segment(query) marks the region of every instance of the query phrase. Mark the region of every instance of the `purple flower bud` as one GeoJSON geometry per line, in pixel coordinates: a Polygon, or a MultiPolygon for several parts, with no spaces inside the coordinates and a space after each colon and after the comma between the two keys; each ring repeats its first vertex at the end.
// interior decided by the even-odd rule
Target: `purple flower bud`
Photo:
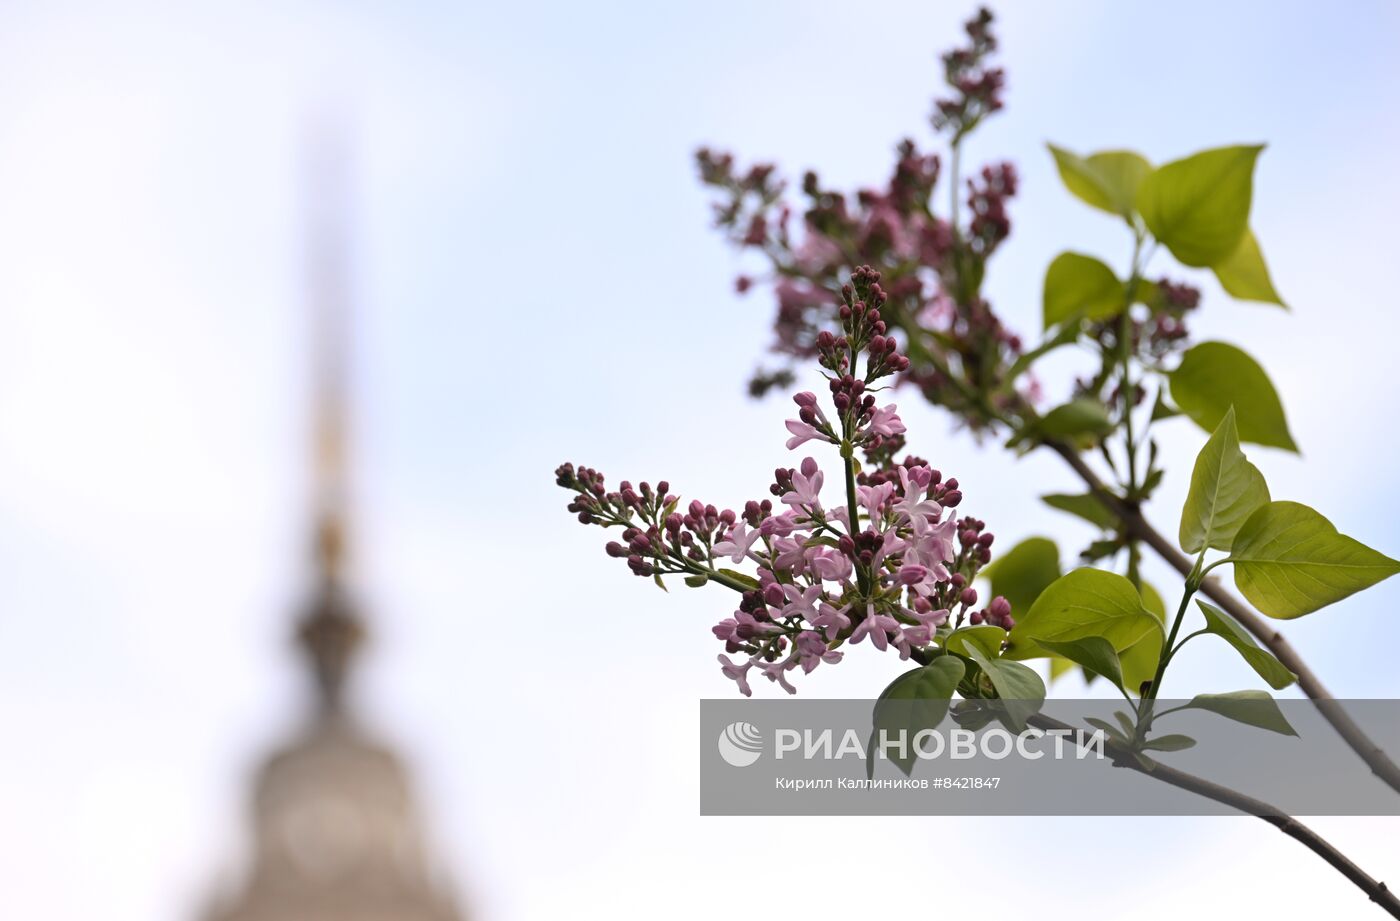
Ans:
{"type": "Polygon", "coordinates": [[[911,564],[904,566],[899,570],[897,578],[902,584],[909,585],[914,585],[922,582],[928,577],[928,571],[924,566],[911,564]]]}
{"type": "Polygon", "coordinates": [[[974,605],[977,601],[978,597],[978,593],[974,587],[969,586],[961,592],[959,598],[962,604],[966,606],[974,605]]]}
{"type": "Polygon", "coordinates": [[[994,617],[999,620],[1003,619],[1010,615],[1011,611],[1011,606],[1009,602],[1005,597],[999,595],[994,597],[988,608],[988,612],[994,617]]]}

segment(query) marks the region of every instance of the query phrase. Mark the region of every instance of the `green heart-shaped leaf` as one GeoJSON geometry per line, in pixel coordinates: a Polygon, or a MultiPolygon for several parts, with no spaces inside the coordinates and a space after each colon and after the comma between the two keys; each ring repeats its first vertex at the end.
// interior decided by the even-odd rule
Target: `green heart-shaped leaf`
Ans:
{"type": "Polygon", "coordinates": [[[1283,408],[1276,391],[1262,367],[1244,351],[1222,342],[1204,342],[1193,347],[1184,354],[1178,368],[1169,374],[1171,396],[1178,407],[1207,432],[1214,432],[1232,406],[1235,410],[1238,436],[1241,441],[1298,451],[1288,428],[1283,408]]]}
{"type": "Polygon", "coordinates": [[[1036,638],[1057,642],[1071,641],[1088,636],[1104,637],[1119,654],[1136,644],[1152,631],[1161,632],[1161,623],[1144,608],[1142,597],[1130,581],[1121,575],[1091,568],[1082,568],[1071,572],[1057,580],[1043,591],[1024,617],[1019,616],[1009,638],[1011,644],[1003,656],[1016,659],[1032,658],[1045,655],[1036,638]]]}
{"type": "Polygon", "coordinates": [[[1291,619],[1311,613],[1400,572],[1400,563],[1339,532],[1332,523],[1314,509],[1296,502],[1274,501],[1255,511],[1236,534],[1230,553],[1237,588],[1263,613],[1274,618],[1291,619]]]}
{"type": "Polygon", "coordinates": [[[1119,314],[1125,306],[1125,288],[1109,266],[1093,257],[1073,252],[1063,252],[1052,261],[1046,272],[1043,293],[1043,324],[1046,329],[1077,316],[1081,316],[1091,320],[1104,320],[1119,314]]]}
{"type": "Polygon", "coordinates": [[[1002,718],[1015,733],[1025,729],[1027,719],[1039,711],[1044,702],[1046,690],[1043,680],[1037,672],[1021,663],[1001,658],[989,657],[973,645],[968,650],[968,657],[980,667],[990,680],[1002,704],[1002,718]]]}
{"type": "Polygon", "coordinates": [[[1262,145],[1214,148],[1161,166],[1143,179],[1137,192],[1136,207],[1154,236],[1183,264],[1195,267],[1209,267],[1228,260],[1236,251],[1246,231],[1251,204],[1254,167],[1262,145]]]}
{"type": "Polygon", "coordinates": [[[1082,157],[1051,144],[1049,147],[1063,182],[1072,193],[1091,206],[1129,220],[1132,216],[1139,187],[1152,170],[1150,163],[1141,155],[1128,151],[1106,151],[1082,157]]]}
{"type": "MultiPolygon", "coordinates": [[[[872,743],[868,748],[867,769],[872,776],[877,742],[881,729],[893,736],[903,730],[905,739],[912,743],[913,736],[921,731],[935,729],[946,717],[952,696],[965,673],[964,663],[955,656],[940,656],[927,665],[904,673],[895,679],[881,694],[874,707],[872,743]]],[[[910,773],[916,759],[912,751],[907,749],[902,759],[894,749],[892,759],[906,775],[910,773]]]]}

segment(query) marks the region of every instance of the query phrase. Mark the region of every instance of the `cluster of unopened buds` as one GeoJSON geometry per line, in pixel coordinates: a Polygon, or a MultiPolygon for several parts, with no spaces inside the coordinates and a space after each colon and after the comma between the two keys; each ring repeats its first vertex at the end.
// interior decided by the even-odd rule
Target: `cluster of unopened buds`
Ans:
{"type": "Polygon", "coordinates": [[[839,446],[846,493],[832,503],[827,476],[814,457],[805,457],[797,467],[776,469],[768,498],[746,502],[741,513],[692,500],[683,510],[665,481],[608,491],[601,473],[566,463],[555,472],[558,484],[576,493],[568,507],[583,523],[622,528],[621,540],[607,544],[608,555],[626,560],[633,573],[663,583],[663,576],[680,575],[691,587],[717,583],[739,593],[738,607],[712,629],[726,651],[718,657],[723,671],[748,696],[750,676],[757,672],[794,694],[791,676],[841,661],[845,646],[868,642],[878,650],[894,650],[905,660],[956,626],[989,624],[1009,630],[1014,624],[1008,602],[999,596],[981,610],[972,580],[990,560],[993,537],[981,520],[952,514],[964,499],[959,484],[915,457],[856,474],[855,449],[870,453],[905,430],[894,405],[878,406],[879,381],[908,367],[878,315],[883,298],[877,273],[862,266],[843,290],[842,334],[823,342],[819,361],[830,384],[829,412],[813,392],[797,393],[798,418],[787,421],[789,450],[814,440],[839,446]]]}
{"type": "MultiPolygon", "coordinates": [[[[1185,317],[1199,305],[1201,291],[1192,285],[1162,278],[1146,283],[1148,289],[1140,294],[1140,313],[1136,308],[1127,318],[1130,339],[1128,344],[1132,354],[1148,363],[1159,363],[1170,355],[1183,350],[1190,339],[1185,317]]],[[[1088,330],[1108,354],[1117,354],[1122,333],[1122,317],[1114,317],[1092,325],[1088,330]]],[[[1107,376],[1102,373],[1099,378],[1076,380],[1075,395],[1099,398],[1107,376]]],[[[1122,396],[1119,386],[1114,386],[1105,397],[1109,403],[1118,404],[1122,396]]],[[[1145,394],[1141,388],[1134,388],[1135,403],[1141,403],[1145,394]]]]}
{"type": "Polygon", "coordinates": [[[941,129],[947,127],[962,132],[969,130],[982,117],[1003,107],[1001,93],[1005,83],[1005,73],[1000,67],[987,67],[986,60],[998,45],[990,27],[994,16],[984,7],[964,26],[971,43],[969,47],[952,50],[944,55],[945,80],[956,92],[955,97],[937,101],[933,118],[935,126],[941,129]]]}
{"type": "MultiPolygon", "coordinates": [[[[739,169],[732,156],[703,149],[696,155],[702,180],[722,194],[716,206],[716,222],[737,246],[763,257],[772,271],[738,276],[735,287],[742,293],[770,282],[777,306],[772,349],[785,364],[819,355],[829,347],[834,318],[830,309],[841,278],[861,263],[877,266],[885,276],[886,324],[917,341],[913,366],[900,374],[900,381],[913,384],[931,401],[951,409],[967,426],[980,431],[994,425],[997,413],[1036,399],[1035,385],[1028,377],[1015,388],[1007,387],[1007,374],[1022,353],[1022,344],[978,290],[985,265],[1011,233],[1008,201],[1018,193],[1019,176],[1011,163],[994,163],[963,179],[953,193],[966,203],[966,214],[938,215],[932,197],[942,171],[939,157],[906,140],[900,143],[893,173],[886,185],[843,193],[824,186],[815,173],[807,172],[798,187],[807,200],[805,208],[787,203],[785,186],[770,163],[739,169]]],[[[991,13],[984,9],[965,24],[967,43],[943,56],[944,77],[952,92],[936,103],[931,124],[954,147],[987,116],[1001,109],[1004,73],[991,62],[997,46],[991,13]]],[[[756,372],[749,381],[750,392],[758,397],[795,379],[790,365],[756,372]]]]}

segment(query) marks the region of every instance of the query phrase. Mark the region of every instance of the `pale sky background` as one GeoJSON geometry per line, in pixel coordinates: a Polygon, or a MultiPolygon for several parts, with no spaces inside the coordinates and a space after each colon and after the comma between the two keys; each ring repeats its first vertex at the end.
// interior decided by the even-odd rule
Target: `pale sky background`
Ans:
{"type": "MultiPolygon", "coordinates": [[[[697,814],[697,699],[729,695],[709,630],[729,601],[703,592],[661,594],[601,554],[601,533],[572,523],[550,473],[565,458],[730,505],[760,493],[783,452],[785,401],[747,402],[741,384],[766,341],[771,302],[732,295],[739,260],[713,235],[689,158],[697,143],[718,143],[847,185],[883,181],[900,136],[924,138],[940,53],[974,7],[960,3],[587,4],[71,3],[0,3],[0,886],[0,917],[181,921],[238,872],[247,771],[297,723],[301,685],[286,639],[304,579],[308,325],[303,296],[301,158],[307,114],[330,99],[352,115],[356,140],[357,580],[377,633],[359,695],[377,725],[412,758],[442,862],[479,918],[501,921],[566,917],[903,916],[911,910],[1081,919],[1089,896],[1107,915],[1148,919],[1255,912],[1275,918],[1372,917],[1364,897],[1299,846],[1253,819],[701,819],[697,814]]],[[[1106,2],[1000,4],[1009,106],[971,144],[971,159],[1012,157],[1025,177],[1012,239],[996,258],[989,294],[1021,329],[1034,332],[1044,265],[1063,248],[1095,252],[1121,267],[1129,248],[1118,226],[1063,191],[1042,144],[1134,147],[1158,163],[1208,146],[1264,140],[1253,223],[1292,313],[1228,301],[1210,280],[1195,335],[1245,344],[1273,374],[1304,458],[1251,448],[1278,497],[1308,501],[1357,538],[1396,556],[1394,239],[1400,8],[1386,2],[1117,4],[1106,2]]],[[[1089,532],[1038,505],[1037,494],[1076,486],[1054,459],[980,450],[910,395],[901,402],[917,451],[957,477],[1004,547],[1032,533],[1060,536],[1068,560],[1089,532]]],[[[1339,697],[1400,695],[1394,656],[1400,580],[1284,628],[1339,697]]],[[[1400,884],[1396,819],[1315,821],[1373,873],[1400,884]]],[[[803,682],[809,696],[869,696],[899,665],[864,649],[803,682]]],[[[1223,647],[1201,643],[1174,677],[1182,693],[1253,686],[1258,680],[1223,647]]],[[[1190,460],[1205,436],[1180,421],[1163,427],[1170,473],[1152,516],[1173,533],[1190,460]]]]}

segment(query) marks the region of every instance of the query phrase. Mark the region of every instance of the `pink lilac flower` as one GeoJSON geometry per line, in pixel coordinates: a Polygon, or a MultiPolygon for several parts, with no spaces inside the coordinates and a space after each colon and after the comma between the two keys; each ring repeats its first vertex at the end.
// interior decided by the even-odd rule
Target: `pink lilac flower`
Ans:
{"type": "Polygon", "coordinates": [[[899,652],[900,660],[908,660],[914,648],[921,648],[928,645],[931,640],[931,631],[929,627],[921,624],[917,626],[904,626],[899,628],[895,634],[894,643],[899,652]]]}
{"type": "Polygon", "coordinates": [[[797,513],[793,510],[789,510],[782,513],[763,519],[759,527],[760,533],[766,537],[786,537],[793,533],[796,526],[797,513]]]}
{"type": "Polygon", "coordinates": [[[769,663],[758,663],[757,667],[769,680],[777,683],[789,694],[796,694],[796,688],[787,680],[785,672],[797,665],[797,659],[790,659],[769,663]]]}
{"type": "Polygon", "coordinates": [[[903,497],[897,506],[904,522],[908,523],[918,531],[926,523],[936,523],[941,519],[942,505],[927,498],[937,479],[931,469],[924,465],[899,466],[898,474],[903,497]]]}
{"type": "Polygon", "coordinates": [[[894,482],[885,482],[875,486],[857,486],[858,501],[866,511],[871,521],[872,525],[878,527],[884,516],[884,510],[894,494],[895,486],[894,482]]]}
{"type": "Polygon", "coordinates": [[[738,621],[731,617],[723,620],[713,627],[712,631],[717,638],[728,643],[726,644],[739,642],[738,629],[738,621]]]}
{"type": "Polygon", "coordinates": [[[850,606],[835,607],[825,602],[820,607],[818,615],[811,621],[813,625],[825,631],[828,640],[835,640],[840,632],[850,627],[850,619],[847,615],[850,606]]]}
{"type": "Polygon", "coordinates": [[[843,653],[828,648],[827,643],[820,634],[813,631],[802,631],[794,640],[794,653],[797,657],[804,674],[808,674],[822,662],[833,664],[839,663],[843,657],[843,653]]]}
{"type": "Polygon", "coordinates": [[[827,547],[819,547],[808,550],[808,566],[821,580],[835,582],[844,582],[851,578],[854,570],[850,558],[838,549],[827,547]]]}
{"type": "Polygon", "coordinates": [[[787,602],[782,609],[781,614],[783,618],[794,617],[809,620],[817,616],[817,611],[815,605],[820,599],[823,592],[821,585],[817,584],[804,589],[791,585],[782,585],[782,590],[787,602]]]}
{"type": "Polygon", "coordinates": [[[919,597],[916,601],[913,611],[906,612],[921,624],[933,630],[948,623],[951,613],[947,608],[933,610],[925,598],[919,597]]]}
{"type": "Polygon", "coordinates": [[[906,562],[922,565],[930,570],[934,578],[940,582],[947,581],[951,575],[948,571],[945,564],[956,557],[954,538],[957,532],[956,520],[951,519],[925,528],[923,533],[916,536],[913,541],[912,546],[905,555],[906,562]]]}
{"type": "Polygon", "coordinates": [[[896,411],[897,407],[895,403],[884,407],[875,409],[867,427],[867,431],[886,437],[902,434],[907,430],[896,411]]]}
{"type": "Polygon", "coordinates": [[[717,554],[726,556],[735,564],[742,563],[750,551],[751,546],[762,537],[760,530],[749,531],[744,522],[739,521],[730,530],[727,538],[714,544],[713,550],[717,554]]]}
{"type": "Polygon", "coordinates": [[[722,675],[736,682],[741,693],[748,698],[753,695],[747,680],[747,673],[754,663],[752,659],[740,667],[732,662],[726,655],[720,654],[717,658],[721,665],[722,675]]]}
{"type": "Polygon", "coordinates": [[[787,420],[785,424],[792,437],[787,440],[786,444],[787,450],[793,450],[810,440],[816,439],[823,440],[829,440],[812,425],[798,420],[787,420]]]}
{"type": "Polygon", "coordinates": [[[906,541],[899,537],[893,528],[884,533],[879,546],[874,555],[873,561],[876,567],[882,566],[887,558],[906,549],[908,545],[906,541]]]}
{"type": "Polygon", "coordinates": [[[888,614],[878,612],[876,607],[872,604],[867,606],[866,615],[850,636],[850,642],[855,645],[868,636],[875,647],[882,651],[888,648],[888,634],[898,630],[900,625],[894,617],[888,614]]]}
{"type": "Polygon", "coordinates": [[[806,558],[804,541],[792,537],[773,540],[774,555],[772,564],[778,569],[796,574],[801,572],[806,558]]]}
{"type": "Polygon", "coordinates": [[[813,458],[809,457],[803,460],[799,471],[792,474],[792,489],[781,497],[781,501],[796,508],[804,508],[814,511],[820,511],[820,492],[824,482],[824,476],[813,458]]]}

